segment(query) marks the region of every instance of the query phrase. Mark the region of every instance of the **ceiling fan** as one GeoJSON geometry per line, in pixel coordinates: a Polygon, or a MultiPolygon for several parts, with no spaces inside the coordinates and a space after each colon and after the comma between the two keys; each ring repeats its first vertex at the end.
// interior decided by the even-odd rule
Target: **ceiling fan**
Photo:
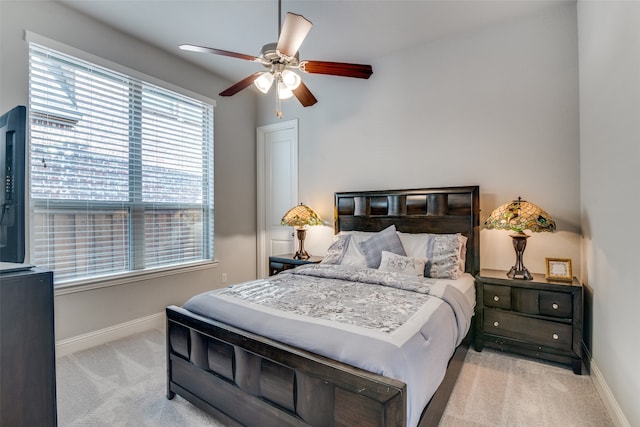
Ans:
{"type": "Polygon", "coordinates": [[[310,60],[300,61],[298,50],[312,27],[312,23],[301,15],[288,12],[285,18],[284,25],[281,27],[281,0],[278,0],[278,29],[279,35],[277,43],[269,43],[264,45],[260,52],[260,56],[255,56],[208,47],[189,44],[183,44],[178,47],[183,50],[227,56],[259,63],[263,65],[269,71],[259,71],[241,80],[220,93],[219,96],[231,96],[248,87],[253,83],[261,92],[267,94],[275,81],[276,103],[276,114],[280,119],[282,115],[279,101],[295,96],[304,107],[312,106],[318,101],[295,71],[291,70],[298,70],[306,73],[321,74],[368,79],[372,73],[372,69],[370,65],[310,60]]]}

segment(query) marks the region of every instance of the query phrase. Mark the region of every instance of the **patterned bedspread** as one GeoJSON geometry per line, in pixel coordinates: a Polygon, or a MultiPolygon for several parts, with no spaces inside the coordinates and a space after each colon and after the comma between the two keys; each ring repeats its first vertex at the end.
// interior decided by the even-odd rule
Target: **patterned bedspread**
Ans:
{"type": "Polygon", "coordinates": [[[239,284],[197,295],[187,302],[184,308],[195,313],[376,373],[400,380],[407,384],[408,396],[408,427],[417,425],[423,408],[430,399],[443,378],[449,359],[468,331],[473,313],[473,304],[465,293],[473,289],[473,277],[467,274],[456,280],[433,279],[371,269],[360,269],[321,264],[302,266],[268,278],[239,284]]]}
{"type": "Polygon", "coordinates": [[[427,300],[434,284],[433,280],[370,269],[348,269],[330,265],[314,265],[298,269],[286,271],[268,280],[261,280],[231,286],[222,290],[219,294],[235,297],[242,300],[299,315],[334,321],[366,328],[382,332],[392,332],[405,323],[427,300]]]}

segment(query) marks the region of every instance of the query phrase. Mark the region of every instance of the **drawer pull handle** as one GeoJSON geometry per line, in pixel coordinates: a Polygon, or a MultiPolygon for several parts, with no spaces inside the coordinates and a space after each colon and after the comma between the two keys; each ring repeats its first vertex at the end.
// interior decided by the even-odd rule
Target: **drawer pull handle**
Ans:
{"type": "Polygon", "coordinates": [[[559,338],[558,334],[554,333],[552,336],[554,340],[558,340],[559,338]]]}
{"type": "Polygon", "coordinates": [[[494,321],[493,325],[496,327],[500,326],[499,325],[499,322],[498,321],[494,321]]]}
{"type": "Polygon", "coordinates": [[[553,303],[552,306],[553,309],[556,310],[559,308],[559,307],[557,303],[553,303]]]}
{"type": "Polygon", "coordinates": [[[500,297],[496,295],[496,296],[493,297],[493,300],[497,302],[498,301],[500,300],[500,297]]]}

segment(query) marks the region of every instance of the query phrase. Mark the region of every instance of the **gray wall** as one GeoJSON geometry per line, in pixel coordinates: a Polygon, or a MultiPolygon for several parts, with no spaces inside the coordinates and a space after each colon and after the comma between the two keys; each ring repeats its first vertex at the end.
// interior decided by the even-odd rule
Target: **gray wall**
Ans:
{"type": "MultiPolygon", "coordinates": [[[[181,304],[193,294],[219,286],[221,273],[227,273],[230,282],[256,278],[255,166],[255,142],[256,100],[250,90],[232,98],[218,100],[215,114],[215,248],[218,266],[161,277],[139,278],[115,286],[58,295],[55,299],[56,340],[62,340],[161,312],[167,304],[181,304]]],[[[174,56],[125,35],[51,1],[13,1],[1,0],[0,5],[0,112],[19,104],[28,105],[28,46],[24,39],[24,31],[28,30],[216,100],[218,93],[231,83],[188,64],[174,56]]]]}
{"type": "MultiPolygon", "coordinates": [[[[304,74],[304,81],[320,102],[303,110],[295,99],[284,102],[284,120],[299,117],[300,141],[299,196],[330,223],[325,227],[311,227],[304,245],[311,253],[322,254],[331,241],[334,193],[338,191],[478,184],[481,190],[482,220],[497,206],[520,196],[543,207],[558,223],[558,233],[537,233],[529,239],[523,262],[531,271],[545,273],[544,257],[573,258],[576,275],[580,276],[580,236],[577,30],[575,4],[567,2],[541,14],[401,51],[372,60],[374,75],[368,80],[304,74]]],[[[508,269],[516,261],[509,232],[482,230],[481,235],[481,261],[483,267],[508,269]]],[[[260,98],[259,125],[276,122],[271,96],[260,98]]]]}
{"type": "Polygon", "coordinates": [[[640,286],[637,269],[639,256],[636,245],[640,238],[635,216],[640,209],[638,184],[640,177],[640,3],[621,1],[578,1],[580,94],[580,121],[581,203],[584,255],[586,268],[585,281],[589,286],[593,301],[592,326],[592,342],[593,360],[603,376],[631,426],[640,426],[640,407],[637,400],[640,395],[640,370],[637,364],[639,350],[638,337],[640,286]]]}

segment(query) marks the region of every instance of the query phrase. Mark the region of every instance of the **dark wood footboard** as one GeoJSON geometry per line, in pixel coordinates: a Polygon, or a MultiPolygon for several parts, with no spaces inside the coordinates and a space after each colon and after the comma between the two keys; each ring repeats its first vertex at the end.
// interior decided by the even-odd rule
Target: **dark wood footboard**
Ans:
{"type": "Polygon", "coordinates": [[[292,426],[406,426],[406,385],[402,382],[375,374],[293,347],[196,315],[176,306],[166,308],[167,318],[167,397],[171,399],[176,393],[229,425],[292,426]]]}

